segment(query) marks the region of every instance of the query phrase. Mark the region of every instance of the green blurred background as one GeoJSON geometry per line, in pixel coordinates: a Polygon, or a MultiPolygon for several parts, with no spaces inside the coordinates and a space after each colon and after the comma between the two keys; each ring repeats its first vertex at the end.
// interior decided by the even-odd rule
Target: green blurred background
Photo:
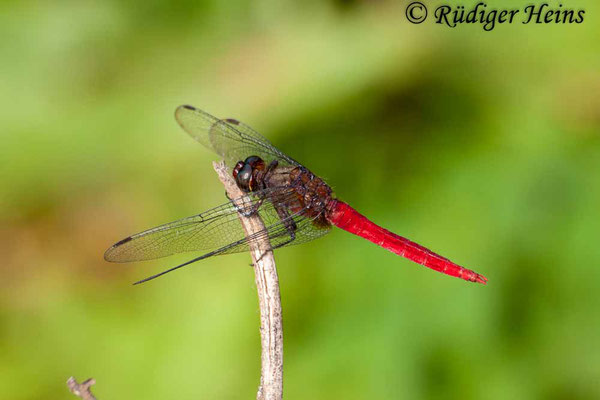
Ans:
{"type": "MultiPolygon", "coordinates": [[[[597,4],[570,1],[565,7],[586,9],[586,21],[578,25],[502,25],[487,33],[477,24],[450,28],[432,24],[410,25],[404,15],[405,1],[190,1],[186,3],[111,1],[4,2],[0,7],[0,144],[2,289],[0,293],[0,399],[71,399],[64,383],[69,376],[96,378],[98,399],[254,399],[260,371],[259,314],[249,255],[241,254],[209,259],[136,288],[131,283],[189,258],[190,254],[130,265],[107,264],[102,257],[105,248],[127,235],[211,208],[225,201],[223,190],[210,165],[215,156],[189,138],[176,124],[172,114],[179,104],[190,103],[215,115],[244,120],[332,185],[338,196],[379,223],[489,277],[489,286],[475,285],[427,270],[338,229],[319,241],[276,251],[281,282],[285,333],[285,397],[291,399],[600,399],[600,209],[600,10],[597,4]]],[[[522,8],[525,4],[510,0],[489,6],[522,8]]]]}

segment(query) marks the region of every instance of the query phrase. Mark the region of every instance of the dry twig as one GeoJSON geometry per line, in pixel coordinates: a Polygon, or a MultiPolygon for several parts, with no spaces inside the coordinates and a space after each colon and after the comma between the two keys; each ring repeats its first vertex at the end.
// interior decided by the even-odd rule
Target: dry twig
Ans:
{"type": "Polygon", "coordinates": [[[80,384],[76,381],[74,377],[70,377],[67,382],[67,385],[72,393],[84,400],[96,400],[96,399],[91,392],[90,387],[97,382],[92,378],[88,379],[80,384]]]}
{"type": "MultiPolygon", "coordinates": [[[[257,400],[282,400],[283,382],[283,336],[281,303],[278,276],[271,246],[267,237],[263,240],[249,243],[255,274],[255,280],[258,292],[261,322],[260,326],[261,340],[261,373],[260,384],[257,395],[257,400]]],[[[227,170],[223,162],[212,164],[225,188],[230,199],[237,199],[245,194],[240,190],[227,170]]],[[[240,219],[247,236],[264,229],[264,224],[260,217],[256,214],[247,217],[240,215],[240,219]]]]}
{"type": "MultiPolygon", "coordinates": [[[[278,277],[271,247],[269,240],[266,238],[259,241],[253,241],[249,245],[255,273],[255,280],[258,292],[260,313],[261,355],[261,374],[260,383],[257,395],[257,400],[281,400],[283,391],[283,336],[281,303],[278,277]]],[[[230,199],[235,199],[243,198],[244,194],[239,188],[227,170],[224,163],[212,163],[230,199]]],[[[79,385],[72,376],[67,382],[70,391],[84,400],[96,400],[89,388],[96,382],[92,377],[79,385]]],[[[251,235],[264,229],[264,224],[258,214],[247,216],[240,215],[240,220],[247,236],[251,235]]]]}

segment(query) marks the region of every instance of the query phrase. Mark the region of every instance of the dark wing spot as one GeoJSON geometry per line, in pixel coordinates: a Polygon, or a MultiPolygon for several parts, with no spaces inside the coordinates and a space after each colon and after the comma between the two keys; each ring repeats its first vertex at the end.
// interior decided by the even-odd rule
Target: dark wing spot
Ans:
{"type": "Polygon", "coordinates": [[[228,118],[224,120],[227,121],[225,122],[235,125],[239,125],[240,123],[239,121],[235,119],[228,118]]]}
{"type": "Polygon", "coordinates": [[[196,108],[190,105],[182,105],[182,107],[190,110],[195,111],[196,109],[196,108]]]}
{"type": "Polygon", "coordinates": [[[113,244],[113,248],[124,244],[132,240],[132,237],[128,237],[118,242],[114,245],[113,244]]]}

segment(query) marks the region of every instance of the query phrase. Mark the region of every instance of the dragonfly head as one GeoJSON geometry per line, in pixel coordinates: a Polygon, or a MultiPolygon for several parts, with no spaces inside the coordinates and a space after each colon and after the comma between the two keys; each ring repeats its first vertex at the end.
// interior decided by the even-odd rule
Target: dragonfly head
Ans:
{"type": "Polygon", "coordinates": [[[236,182],[241,189],[247,192],[255,190],[257,187],[257,173],[265,170],[265,163],[259,156],[250,156],[244,161],[238,161],[233,171],[233,177],[235,178],[236,182]]]}

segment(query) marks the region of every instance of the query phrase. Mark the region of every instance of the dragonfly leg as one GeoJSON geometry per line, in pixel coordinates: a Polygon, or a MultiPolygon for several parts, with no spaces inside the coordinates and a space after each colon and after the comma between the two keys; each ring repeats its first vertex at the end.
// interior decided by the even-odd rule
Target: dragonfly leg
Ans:
{"type": "MultiPolygon", "coordinates": [[[[272,239],[278,237],[285,236],[289,235],[289,239],[281,243],[272,246],[271,250],[263,252],[257,261],[258,262],[270,251],[283,247],[292,242],[296,239],[296,234],[297,226],[295,221],[290,217],[288,212],[282,207],[276,207],[277,212],[283,223],[286,229],[286,232],[281,232],[275,235],[272,239]]],[[[254,267],[254,263],[251,263],[250,266],[254,267]]]]}
{"type": "Polygon", "coordinates": [[[285,234],[282,232],[279,236],[289,235],[289,239],[281,243],[279,243],[271,248],[275,249],[282,247],[292,242],[296,239],[296,234],[297,226],[295,221],[290,216],[289,212],[284,208],[280,206],[276,206],[276,210],[280,218],[286,229],[287,233],[285,234]]]}
{"type": "MultiPolygon", "coordinates": [[[[272,252],[272,250],[268,250],[264,252],[263,252],[260,257],[256,260],[256,262],[260,262],[265,255],[270,252],[272,252]]],[[[251,263],[250,266],[253,267],[256,265],[253,263],[251,263]]]]}
{"type": "Polygon", "coordinates": [[[243,215],[245,217],[249,217],[256,214],[261,206],[265,198],[261,198],[254,204],[250,207],[249,208],[237,207],[239,213],[243,215]]]}
{"type": "Polygon", "coordinates": [[[295,223],[294,224],[294,228],[290,229],[288,229],[289,239],[284,242],[278,244],[272,247],[273,250],[279,248],[283,247],[294,241],[296,239],[295,230],[296,230],[295,223]]]}
{"type": "Polygon", "coordinates": [[[226,191],[225,195],[229,201],[233,204],[236,209],[238,213],[245,217],[249,217],[255,214],[261,206],[264,200],[264,198],[259,199],[257,202],[250,207],[245,207],[244,205],[240,205],[236,204],[232,198],[231,199],[226,191]]]}
{"type": "Polygon", "coordinates": [[[273,160],[267,167],[266,172],[265,170],[265,175],[269,173],[275,169],[278,165],[278,161],[277,160],[273,160]]]}

